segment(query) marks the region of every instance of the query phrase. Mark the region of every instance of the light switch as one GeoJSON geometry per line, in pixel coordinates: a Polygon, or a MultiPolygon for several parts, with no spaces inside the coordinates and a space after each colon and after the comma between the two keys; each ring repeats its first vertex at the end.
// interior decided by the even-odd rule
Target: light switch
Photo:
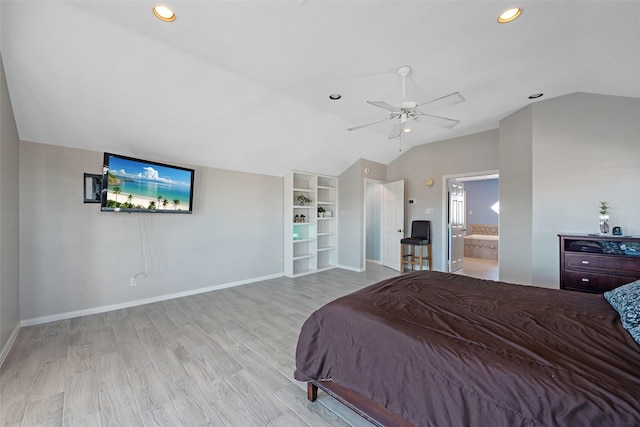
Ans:
{"type": "Polygon", "coordinates": [[[434,213],[434,209],[432,208],[426,208],[425,210],[425,214],[432,214],[434,213]]]}

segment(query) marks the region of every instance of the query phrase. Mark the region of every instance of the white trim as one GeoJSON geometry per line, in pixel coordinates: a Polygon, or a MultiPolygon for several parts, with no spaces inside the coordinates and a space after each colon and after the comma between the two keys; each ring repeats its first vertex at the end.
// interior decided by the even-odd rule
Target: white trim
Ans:
{"type": "Polygon", "coordinates": [[[22,320],[21,326],[29,326],[82,316],[101,313],[120,309],[183,297],[233,287],[260,281],[268,280],[284,276],[283,272],[271,275],[223,284],[187,291],[164,295],[140,300],[136,300],[123,303],[80,310],[35,318],[22,320]]]}
{"type": "Polygon", "coordinates": [[[363,272],[367,270],[364,268],[358,268],[347,266],[341,265],[337,265],[336,267],[350,271],[357,272],[363,272]]]}
{"type": "Polygon", "coordinates": [[[0,367],[4,363],[5,359],[16,340],[18,335],[21,328],[21,327],[20,323],[18,323],[15,328],[4,347],[0,353],[0,367]]]}

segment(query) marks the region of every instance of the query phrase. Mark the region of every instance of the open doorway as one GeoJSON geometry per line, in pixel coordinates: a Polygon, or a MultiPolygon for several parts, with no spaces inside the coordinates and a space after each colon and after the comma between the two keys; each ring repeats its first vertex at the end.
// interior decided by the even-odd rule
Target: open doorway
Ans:
{"type": "Polygon", "coordinates": [[[485,279],[498,280],[499,276],[499,261],[498,257],[499,241],[499,177],[498,171],[489,171],[468,174],[445,176],[443,180],[443,204],[448,207],[443,214],[444,234],[447,238],[447,243],[444,255],[446,271],[485,279]]]}
{"type": "Polygon", "coordinates": [[[365,190],[364,221],[364,235],[363,249],[364,247],[363,265],[366,266],[367,262],[382,264],[382,210],[383,182],[369,179],[364,179],[365,190]]]}

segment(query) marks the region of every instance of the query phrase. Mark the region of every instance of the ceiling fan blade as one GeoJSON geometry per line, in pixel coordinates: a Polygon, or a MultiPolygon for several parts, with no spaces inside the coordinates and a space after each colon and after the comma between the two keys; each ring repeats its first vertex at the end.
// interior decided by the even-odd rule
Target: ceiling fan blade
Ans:
{"type": "Polygon", "coordinates": [[[394,106],[383,101],[368,101],[366,102],[370,104],[386,110],[392,112],[400,112],[402,108],[394,106]]]}
{"type": "Polygon", "coordinates": [[[457,104],[465,101],[465,99],[459,92],[455,92],[448,95],[426,102],[422,104],[418,104],[418,106],[422,106],[429,105],[430,108],[437,108],[457,104]]]}
{"type": "Polygon", "coordinates": [[[383,119],[379,120],[378,120],[360,125],[346,129],[349,131],[352,131],[378,123],[388,120],[388,118],[383,119]]]}
{"type": "Polygon", "coordinates": [[[404,128],[404,122],[403,122],[397,121],[399,122],[396,122],[388,138],[388,139],[392,139],[396,138],[400,136],[404,128]]]}
{"type": "Polygon", "coordinates": [[[451,119],[418,112],[418,121],[430,124],[436,126],[450,129],[457,125],[460,122],[457,120],[451,119]]]}

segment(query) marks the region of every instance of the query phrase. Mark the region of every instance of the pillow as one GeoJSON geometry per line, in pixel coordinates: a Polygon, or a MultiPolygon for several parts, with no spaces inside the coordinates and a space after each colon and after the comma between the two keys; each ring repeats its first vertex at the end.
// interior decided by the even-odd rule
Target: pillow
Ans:
{"type": "Polygon", "coordinates": [[[622,325],[629,331],[640,326],[640,280],[624,285],[604,293],[604,297],[619,314],[621,319],[622,325]]]}
{"type": "Polygon", "coordinates": [[[637,343],[640,344],[640,326],[637,326],[629,330],[630,333],[637,343]]]}

